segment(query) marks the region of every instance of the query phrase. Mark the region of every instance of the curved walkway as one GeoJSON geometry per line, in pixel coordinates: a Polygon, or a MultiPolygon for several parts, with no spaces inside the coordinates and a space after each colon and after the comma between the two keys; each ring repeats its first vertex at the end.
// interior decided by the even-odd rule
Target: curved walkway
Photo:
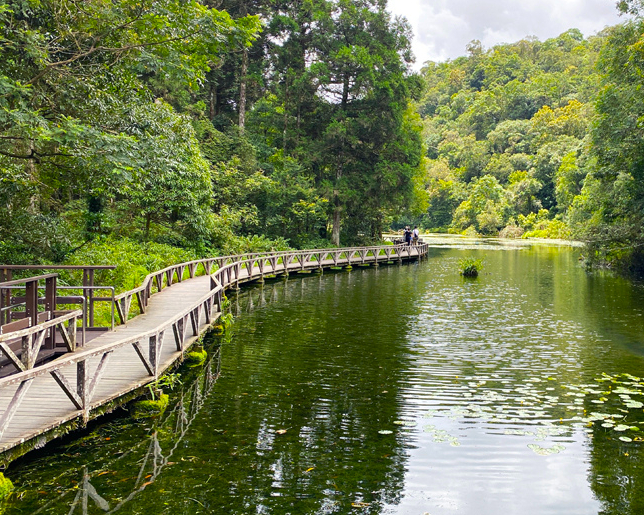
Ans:
{"type": "Polygon", "coordinates": [[[120,318],[126,323],[96,338],[86,345],[47,364],[0,379],[0,452],[5,463],[74,428],[128,400],[143,386],[152,382],[183,357],[184,352],[207,330],[220,314],[224,289],[238,284],[271,276],[310,270],[356,265],[376,265],[380,262],[415,260],[426,254],[427,245],[414,247],[380,247],[289,252],[236,256],[202,260],[206,275],[195,276],[197,262],[177,265],[150,275],[139,288],[118,296],[120,318]],[[127,321],[133,297],[137,299],[141,314],[127,321]],[[192,279],[182,280],[186,267],[192,279]],[[218,264],[218,269],[210,274],[212,264],[218,264]],[[159,291],[152,295],[152,285],[159,291]]]}

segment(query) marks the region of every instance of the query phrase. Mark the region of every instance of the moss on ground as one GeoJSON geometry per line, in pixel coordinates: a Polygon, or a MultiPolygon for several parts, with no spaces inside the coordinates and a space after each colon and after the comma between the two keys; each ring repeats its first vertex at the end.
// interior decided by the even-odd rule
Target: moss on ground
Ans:
{"type": "Polygon", "coordinates": [[[10,479],[6,478],[4,474],[0,473],[0,500],[6,499],[11,492],[14,488],[14,486],[10,479]]]}
{"type": "Polygon", "coordinates": [[[206,360],[208,355],[206,350],[202,348],[198,348],[193,351],[187,353],[184,361],[185,364],[190,367],[196,367],[202,365],[206,360]]]}
{"type": "Polygon", "coordinates": [[[169,403],[169,396],[166,394],[161,394],[158,400],[144,400],[133,403],[131,407],[131,413],[132,417],[138,419],[155,417],[163,414],[169,403]]]}

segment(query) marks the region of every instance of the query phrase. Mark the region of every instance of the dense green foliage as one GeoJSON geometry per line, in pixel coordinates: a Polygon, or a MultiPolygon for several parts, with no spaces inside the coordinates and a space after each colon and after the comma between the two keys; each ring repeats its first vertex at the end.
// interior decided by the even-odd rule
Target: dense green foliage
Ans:
{"type": "Polygon", "coordinates": [[[444,63],[428,63],[423,71],[427,88],[418,108],[424,119],[429,161],[425,181],[427,213],[420,222],[428,228],[514,237],[523,235],[565,237],[570,234],[565,222],[569,207],[580,192],[587,161],[587,134],[599,81],[595,63],[604,40],[602,34],[586,40],[576,29],[543,43],[533,38],[484,50],[477,41],[468,45],[468,56],[444,63]]]}
{"type": "MultiPolygon", "coordinates": [[[[642,173],[642,41],[644,4],[639,0],[621,0],[616,7],[629,18],[623,24],[586,39],[576,28],[543,42],[533,38],[485,49],[477,40],[467,45],[467,56],[441,63],[426,62],[420,75],[411,73],[410,28],[406,21],[389,15],[385,0],[186,0],[90,0],[1,0],[0,13],[0,262],[105,262],[116,247],[133,254],[149,251],[148,243],[170,246],[161,254],[194,257],[210,254],[375,242],[392,225],[416,223],[427,229],[508,237],[580,238],[590,243],[590,259],[638,264],[644,242],[642,173]]],[[[141,275],[149,266],[136,264],[127,274],[141,275]]]]}
{"type": "MultiPolygon", "coordinates": [[[[644,271],[644,129],[642,122],[644,115],[644,102],[641,89],[644,84],[644,18],[637,18],[629,22],[611,29],[601,55],[600,66],[605,73],[596,105],[596,119],[590,134],[593,163],[585,180],[581,195],[575,199],[571,211],[571,221],[590,248],[589,256],[592,261],[617,263],[638,273],[644,271]]],[[[631,11],[641,13],[642,3],[634,1],[619,4],[630,6],[631,11]]]]}
{"type": "Polygon", "coordinates": [[[558,37],[542,42],[531,38],[485,50],[477,40],[468,45],[468,55],[446,63],[426,63],[423,73],[427,89],[417,107],[424,120],[424,136],[429,158],[423,186],[424,194],[416,219],[404,218],[401,223],[416,222],[431,230],[513,237],[577,238],[587,242],[589,262],[619,265],[640,272],[644,270],[644,188],[644,134],[641,121],[644,114],[641,92],[644,63],[644,4],[639,0],[619,1],[618,10],[633,17],[586,40],[578,30],[569,30],[558,37]]]}
{"type": "Polygon", "coordinates": [[[130,0],[80,2],[76,0],[4,0],[0,8],[0,262],[74,262],[97,257],[82,249],[120,246],[119,238],[189,248],[191,255],[240,252],[294,246],[329,245],[327,227],[333,228],[334,243],[379,238],[388,214],[399,211],[410,202],[423,155],[420,118],[410,109],[410,100],[420,92],[420,81],[410,74],[409,28],[386,12],[384,0],[318,0],[302,3],[270,1],[130,0]],[[101,240],[98,247],[86,243],[101,240]]]}

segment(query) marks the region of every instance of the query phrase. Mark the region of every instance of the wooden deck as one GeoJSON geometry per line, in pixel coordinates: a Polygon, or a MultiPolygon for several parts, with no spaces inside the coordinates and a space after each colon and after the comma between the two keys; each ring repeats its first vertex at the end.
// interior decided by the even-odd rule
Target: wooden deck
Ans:
{"type": "Polygon", "coordinates": [[[415,260],[427,253],[427,245],[413,247],[381,247],[272,253],[261,255],[232,256],[177,265],[150,275],[141,287],[117,296],[119,318],[123,324],[49,363],[16,373],[0,380],[0,452],[6,462],[33,448],[38,447],[67,430],[74,420],[80,426],[106,410],[129,399],[133,393],[157,378],[182,359],[185,352],[210,327],[220,314],[223,292],[230,287],[269,276],[329,268],[415,260]],[[133,299],[137,299],[140,314],[129,319],[133,299]],[[203,265],[205,275],[196,276],[198,264],[203,265]],[[190,278],[183,278],[188,270],[190,278]],[[158,289],[153,295],[152,286],[158,289]]]}

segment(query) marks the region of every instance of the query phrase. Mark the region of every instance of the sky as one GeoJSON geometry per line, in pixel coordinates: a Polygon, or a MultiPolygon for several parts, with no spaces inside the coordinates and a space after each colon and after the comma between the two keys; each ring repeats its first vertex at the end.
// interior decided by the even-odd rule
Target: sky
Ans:
{"type": "Polygon", "coordinates": [[[416,59],[415,68],[419,69],[425,61],[443,61],[467,54],[465,48],[469,41],[479,39],[485,48],[501,43],[511,43],[528,36],[535,36],[542,40],[557,36],[571,28],[579,28],[585,36],[594,34],[607,26],[614,25],[624,20],[618,16],[615,0],[388,0],[388,8],[393,14],[405,16],[411,24],[414,32],[413,48],[416,59]]]}

